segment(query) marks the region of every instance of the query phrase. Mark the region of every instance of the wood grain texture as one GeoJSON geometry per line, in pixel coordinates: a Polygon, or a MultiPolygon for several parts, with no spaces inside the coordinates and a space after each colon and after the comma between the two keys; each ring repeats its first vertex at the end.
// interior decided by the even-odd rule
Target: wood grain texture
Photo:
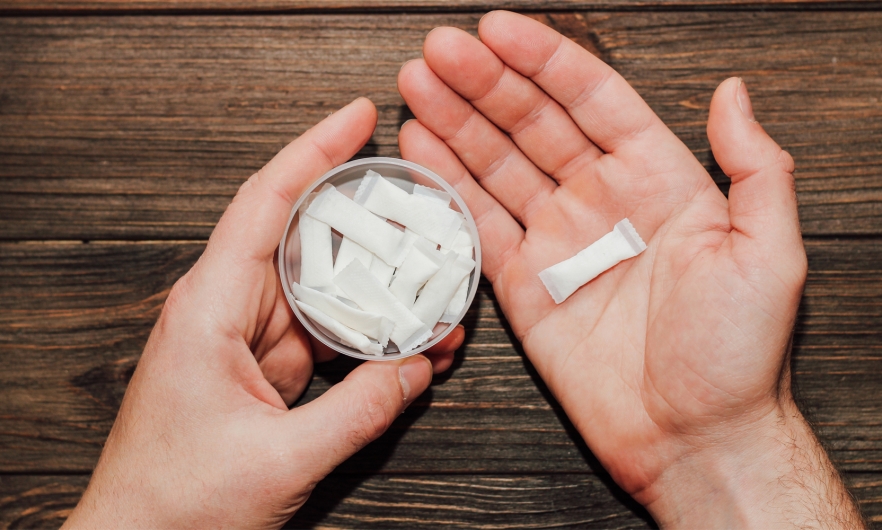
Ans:
{"type": "MultiPolygon", "coordinates": [[[[740,74],[748,84],[760,123],[796,158],[800,210],[811,269],[794,339],[793,378],[801,404],[872,524],[882,529],[882,225],[882,2],[806,0],[601,0],[484,1],[476,0],[254,0],[0,0],[0,241],[0,299],[0,528],[57,528],[80,498],[147,338],[171,285],[200,256],[206,238],[241,182],[284,145],[334,109],[363,94],[380,108],[379,130],[358,156],[397,156],[396,130],[410,114],[395,90],[395,76],[401,63],[419,55],[424,34],[437,25],[454,25],[473,32],[482,11],[498,6],[526,10],[617,67],[686,143],[725,191],[726,179],[713,160],[703,131],[712,90],[726,77],[740,74]]],[[[466,320],[468,339],[451,372],[437,380],[382,437],[325,479],[288,528],[535,528],[539,527],[644,528],[652,524],[645,512],[611,482],[517,347],[485,281],[466,320]]],[[[317,398],[358,363],[343,358],[321,366],[300,404],[317,398]]]]}
{"type": "Polygon", "coordinates": [[[585,14],[585,27],[591,29],[602,55],[624,75],[679,137],[684,140],[725,190],[729,181],[714,162],[705,133],[706,114],[714,87],[725,77],[741,76],[748,86],[757,119],[774,139],[795,157],[801,227],[805,235],[836,234],[879,234],[882,229],[882,84],[882,56],[870,50],[882,50],[882,13],[832,18],[848,27],[834,30],[826,22],[827,14],[791,16],[783,13],[767,16],[754,13],[740,17],[710,13],[691,14],[679,24],[647,12],[625,16],[585,14]]]}
{"type": "MultiPolygon", "coordinates": [[[[307,503],[285,528],[409,528],[438,527],[515,528],[581,527],[586,528],[648,528],[649,516],[631,500],[612,493],[603,479],[592,475],[487,476],[456,476],[432,475],[354,477],[335,473],[319,484],[307,503]]],[[[75,506],[88,482],[88,475],[60,476],[0,476],[0,528],[57,528],[75,506]]]]}
{"type": "MultiPolygon", "coordinates": [[[[453,25],[474,31],[479,14],[364,15],[0,18],[0,239],[205,239],[238,186],[280,148],[336,108],[363,94],[379,105],[380,123],[372,141],[360,154],[397,156],[397,127],[410,116],[394,86],[400,64],[419,55],[423,36],[436,25],[453,25]]],[[[882,33],[882,13],[814,12],[594,12],[535,15],[593,50],[618,68],[701,160],[724,189],[726,181],[710,154],[704,130],[710,97],[717,84],[730,75],[743,75],[751,91],[755,113],[766,128],[796,159],[801,218],[805,235],[882,234],[882,33]]]]}
{"type": "Polygon", "coordinates": [[[485,11],[496,9],[531,11],[598,9],[662,9],[681,8],[704,9],[710,8],[769,9],[863,9],[878,8],[881,3],[876,0],[679,0],[667,1],[657,0],[512,0],[498,1],[476,0],[321,0],[254,0],[249,2],[242,0],[3,0],[0,4],[0,14],[47,14],[168,13],[230,12],[235,13],[340,12],[354,11],[363,12],[393,12],[398,10],[443,12],[450,11],[485,11]]]}
{"type": "Polygon", "coordinates": [[[64,522],[79,500],[88,483],[89,475],[55,476],[0,475],[0,528],[4,529],[35,528],[58,528],[64,522]]]}
{"type": "MultiPolygon", "coordinates": [[[[448,475],[381,475],[360,477],[336,473],[320,483],[310,499],[285,528],[409,528],[437,527],[501,529],[568,527],[618,529],[652,527],[648,515],[600,477],[592,475],[496,475],[474,476],[448,475]]],[[[88,482],[88,475],[43,476],[0,475],[0,528],[57,528],[77,503],[88,482]]],[[[882,528],[882,474],[853,473],[845,478],[858,501],[865,516],[877,528],[882,528]]]]}
{"type": "MultiPolygon", "coordinates": [[[[198,242],[29,243],[0,243],[0,472],[86,472],[92,469],[114,419],[125,388],[170,286],[197,258],[204,246],[198,242]]],[[[441,378],[402,415],[383,438],[343,465],[342,470],[355,473],[514,473],[595,472],[601,469],[510,336],[489,286],[485,282],[466,320],[467,341],[451,374],[441,378]]],[[[794,379],[804,407],[837,464],[850,471],[882,471],[882,312],[882,240],[810,241],[807,246],[811,269],[795,338],[794,379]]],[[[318,367],[317,376],[300,403],[313,400],[355,366],[355,360],[341,359],[318,367]]]]}

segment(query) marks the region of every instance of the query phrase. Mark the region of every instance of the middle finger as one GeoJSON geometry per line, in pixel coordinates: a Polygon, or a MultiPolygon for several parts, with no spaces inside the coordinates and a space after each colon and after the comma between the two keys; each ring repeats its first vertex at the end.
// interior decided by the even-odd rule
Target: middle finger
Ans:
{"type": "Polygon", "coordinates": [[[424,46],[424,56],[427,64],[437,76],[501,129],[507,132],[525,155],[540,169],[560,183],[578,171],[572,171],[601,156],[603,152],[588,139],[566,111],[532,81],[507,66],[485,45],[469,34],[457,28],[443,27],[434,30],[427,36],[424,46]]]}
{"type": "Polygon", "coordinates": [[[417,59],[405,64],[400,71],[398,81],[399,91],[419,122],[444,141],[455,153],[475,179],[489,193],[524,226],[529,226],[532,216],[540,210],[557,188],[557,184],[531,162],[511,139],[436,76],[423,60],[417,59]]]}

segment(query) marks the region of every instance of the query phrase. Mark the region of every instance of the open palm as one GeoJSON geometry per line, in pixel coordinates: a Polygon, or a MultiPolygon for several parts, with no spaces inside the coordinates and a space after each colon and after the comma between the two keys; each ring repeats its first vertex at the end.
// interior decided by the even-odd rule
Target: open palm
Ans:
{"type": "Polygon", "coordinates": [[[425,39],[424,59],[407,63],[399,75],[399,90],[418,119],[403,126],[399,140],[403,156],[432,168],[449,180],[465,198],[478,222],[485,263],[483,270],[524,350],[591,448],[621,486],[645,503],[653,499],[640,497],[681,456],[711,446],[734,427],[777,413],[780,391],[788,391],[785,356],[807,267],[796,214],[792,161],[755,122],[741,80],[730,79],[719,87],[712,103],[708,130],[715,157],[733,181],[728,201],[695,158],[619,74],[585,50],[540,23],[508,12],[486,15],[479,27],[480,41],[455,28],[438,28],[425,39]],[[646,252],[611,269],[556,306],[537,276],[542,269],[572,256],[628,217],[648,245],[646,252]]]}

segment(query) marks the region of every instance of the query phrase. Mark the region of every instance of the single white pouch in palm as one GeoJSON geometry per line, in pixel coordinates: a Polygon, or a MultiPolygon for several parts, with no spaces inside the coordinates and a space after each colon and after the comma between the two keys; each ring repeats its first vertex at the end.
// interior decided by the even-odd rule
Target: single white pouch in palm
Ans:
{"type": "Polygon", "coordinates": [[[333,269],[332,238],[331,229],[329,225],[306,214],[307,207],[300,207],[298,227],[301,247],[300,270],[300,281],[303,285],[326,292],[335,292],[333,281],[333,269]]]}
{"type": "Polygon", "coordinates": [[[368,355],[383,356],[384,352],[383,347],[379,344],[371,342],[365,335],[345,326],[318,309],[300,301],[296,300],[297,307],[311,319],[337,337],[343,343],[368,355]]]}
{"type": "Polygon", "coordinates": [[[299,285],[292,281],[292,291],[296,299],[322,312],[345,326],[365,335],[370,338],[378,341],[382,347],[386,347],[395,324],[384,316],[354,308],[342,302],[335,297],[310,288],[299,285]]]}
{"type": "Polygon", "coordinates": [[[614,225],[614,229],[573,257],[547,268],[539,273],[539,277],[554,300],[556,304],[560,304],[582,286],[622,261],[637,256],[646,249],[646,245],[627,218],[614,225]]]}
{"type": "Polygon", "coordinates": [[[469,275],[476,265],[475,261],[452,252],[446,255],[444,263],[438,272],[424,286],[412,309],[413,313],[431,329],[437,324],[451,301],[463,279],[469,275]]]}
{"type": "Polygon", "coordinates": [[[433,275],[439,271],[444,261],[444,255],[435,249],[435,245],[424,238],[419,238],[414,244],[401,266],[396,271],[389,289],[404,306],[410,309],[413,305],[418,291],[433,275]]]}
{"type": "Polygon", "coordinates": [[[456,212],[443,205],[435,198],[409,194],[377,173],[369,170],[366,174],[354,196],[354,201],[373,213],[403,225],[429,240],[441,245],[450,245],[462,224],[462,220],[456,212]]]}
{"type": "Polygon", "coordinates": [[[331,185],[326,185],[308,207],[307,214],[325,223],[392,266],[398,266],[405,256],[401,244],[405,233],[373,214],[338,191],[331,185]]]}
{"type": "Polygon", "coordinates": [[[333,275],[337,274],[354,259],[358,259],[366,268],[370,268],[374,257],[372,253],[363,247],[359,245],[347,237],[343,237],[334,262],[333,271],[333,275]]]}
{"type": "Polygon", "coordinates": [[[335,283],[341,290],[363,310],[382,315],[391,320],[395,325],[390,338],[398,347],[402,353],[412,350],[427,340],[432,334],[431,329],[422,322],[406,307],[357,260],[354,260],[335,277],[335,283]]]}

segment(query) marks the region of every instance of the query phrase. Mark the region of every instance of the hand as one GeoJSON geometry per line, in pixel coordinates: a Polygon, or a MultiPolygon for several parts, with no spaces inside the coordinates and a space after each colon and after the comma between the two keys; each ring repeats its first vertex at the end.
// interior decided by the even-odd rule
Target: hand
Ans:
{"type": "Polygon", "coordinates": [[[326,119],[285,148],[259,172],[246,181],[219,222],[198,262],[172,289],[129,386],[117,418],[85,495],[64,526],[94,528],[279,527],[306,501],[315,484],[351,455],[383,433],[400,413],[429,385],[433,373],[447,369],[464,336],[460,327],[434,349],[432,364],[423,355],[397,361],[363,363],[318,399],[289,411],[288,406],[302,393],[311,377],[313,362],[332,357],[328,349],[315,348],[287,305],[274,264],[274,255],[295,200],[323,173],[353,156],[370,138],[376,123],[376,110],[367,99],[359,99],[326,119]]]}
{"type": "Polygon", "coordinates": [[[722,82],[711,103],[708,133],[715,158],[732,183],[727,200],[698,161],[619,74],[584,49],[534,20],[507,12],[485,15],[478,28],[481,41],[453,28],[437,28],[426,37],[423,60],[408,62],[399,74],[399,90],[417,119],[404,125],[399,138],[402,155],[448,177],[475,215],[483,246],[484,271],[523,349],[590,447],[618,483],[645,505],[662,526],[703,527],[841,521],[859,524],[860,518],[836,473],[791,399],[788,354],[791,335],[807,267],[797,216],[792,160],[755,121],[745,86],[738,78],[722,82]],[[556,306],[537,276],[540,271],[579,252],[627,216],[648,244],[644,254],[619,264],[556,306]]]}

